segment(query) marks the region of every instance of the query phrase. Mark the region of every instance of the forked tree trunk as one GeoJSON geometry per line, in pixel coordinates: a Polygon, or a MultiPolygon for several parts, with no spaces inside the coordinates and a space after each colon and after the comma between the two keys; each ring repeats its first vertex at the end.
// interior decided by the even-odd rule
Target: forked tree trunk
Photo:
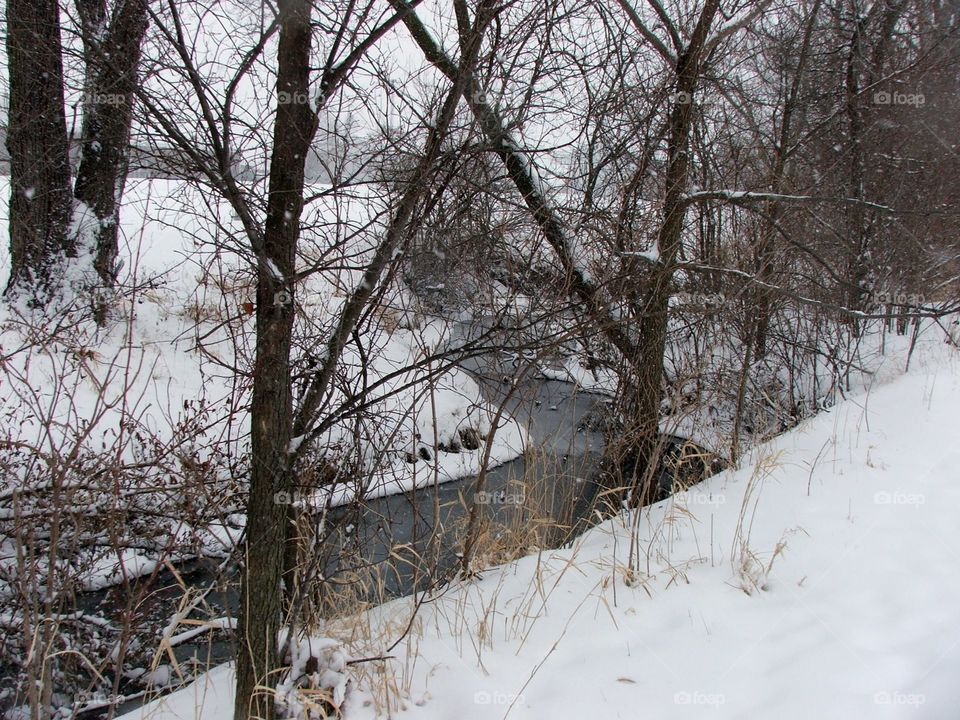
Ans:
{"type": "MultiPolygon", "coordinates": [[[[256,358],[251,410],[252,463],[247,514],[244,570],[242,574],[238,628],[237,674],[234,718],[273,718],[273,695],[262,688],[272,688],[277,682],[278,655],[277,638],[283,622],[282,577],[289,532],[288,507],[277,501],[277,492],[290,497],[293,487],[290,446],[292,422],[290,359],[294,315],[293,282],[300,218],[303,204],[304,164],[316,127],[316,117],[308,102],[278,102],[271,162],[266,224],[262,248],[254,248],[258,257],[256,320],[256,358]]],[[[312,0],[281,0],[278,5],[280,16],[277,86],[278,98],[309,98],[312,0]]]]}
{"type": "Polygon", "coordinates": [[[629,416],[632,421],[628,430],[637,459],[635,477],[631,479],[633,504],[645,504],[653,499],[656,491],[655,473],[646,471],[657,461],[657,447],[663,378],[663,360],[666,347],[669,302],[672,294],[672,280],[679,254],[685,214],[684,196],[687,191],[689,163],[689,139],[692,122],[692,109],[696,86],[702,71],[704,49],[720,0],[706,0],[686,50],[677,60],[675,100],[670,114],[665,195],[662,221],[657,237],[660,264],[653,274],[644,298],[643,311],[639,324],[639,360],[632,402],[628,403],[629,416]]]}
{"type": "MultiPolygon", "coordinates": [[[[94,231],[95,254],[93,264],[101,283],[106,287],[112,287],[116,279],[117,266],[119,206],[127,175],[133,103],[142,43],[147,27],[148,0],[118,0],[112,19],[108,15],[107,0],[75,0],[80,19],[86,69],[85,90],[83,100],[82,153],[74,189],[75,198],[90,207],[97,221],[94,231]]],[[[94,307],[98,321],[103,322],[105,306],[94,307]]]]}
{"type": "Polygon", "coordinates": [[[6,43],[9,73],[9,114],[6,143],[10,159],[10,186],[9,225],[11,260],[11,272],[7,287],[7,293],[20,289],[30,293],[33,304],[44,305],[56,283],[53,273],[59,258],[75,254],[68,232],[71,209],[70,172],[64,104],[59,9],[56,0],[8,0],[6,6],[7,32],[6,43]]]}

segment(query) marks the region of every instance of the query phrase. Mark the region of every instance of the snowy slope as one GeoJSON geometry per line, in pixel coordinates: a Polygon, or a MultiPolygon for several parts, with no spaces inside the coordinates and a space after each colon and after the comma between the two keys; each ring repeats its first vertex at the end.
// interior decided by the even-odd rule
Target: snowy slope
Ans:
{"type": "MultiPolygon", "coordinates": [[[[390,652],[399,693],[384,693],[385,684],[369,663],[363,691],[354,689],[345,706],[347,719],[387,715],[428,720],[447,718],[798,718],[907,718],[943,720],[960,716],[960,584],[956,510],[960,504],[960,377],[956,355],[940,345],[930,345],[905,376],[842,403],[761,448],[738,470],[718,475],[679,498],[604,524],[581,538],[573,548],[550,552],[487,571],[481,580],[457,587],[421,610],[413,634],[390,652]],[[630,522],[638,527],[638,572],[629,586],[630,522]]],[[[230,706],[230,670],[222,667],[197,684],[125,718],[227,718],[230,706]]],[[[349,645],[350,654],[370,657],[392,645],[410,613],[411,600],[399,600],[350,625],[354,630],[365,621],[371,642],[349,645]]]]}

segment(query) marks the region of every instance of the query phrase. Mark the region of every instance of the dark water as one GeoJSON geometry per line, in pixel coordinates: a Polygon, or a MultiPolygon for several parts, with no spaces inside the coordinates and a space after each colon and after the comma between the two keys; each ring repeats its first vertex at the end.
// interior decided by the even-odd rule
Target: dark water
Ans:
{"type": "MultiPolygon", "coordinates": [[[[581,423],[605,404],[602,395],[575,392],[572,384],[550,380],[528,381],[505,402],[512,417],[528,427],[531,450],[526,455],[487,471],[483,479],[466,478],[413,492],[366,501],[362,508],[340,508],[332,513],[333,534],[329,543],[335,550],[323,574],[332,578],[341,570],[343,558],[355,557],[371,566],[371,574],[390,597],[424,589],[447,578],[456,568],[475,498],[479,506],[486,536],[508,534],[537,541],[542,546],[563,544],[584,520],[599,490],[596,470],[604,447],[601,433],[580,427],[581,423]],[[531,532],[532,523],[543,532],[531,532]]],[[[480,378],[488,400],[504,393],[499,378],[480,378]]]]}

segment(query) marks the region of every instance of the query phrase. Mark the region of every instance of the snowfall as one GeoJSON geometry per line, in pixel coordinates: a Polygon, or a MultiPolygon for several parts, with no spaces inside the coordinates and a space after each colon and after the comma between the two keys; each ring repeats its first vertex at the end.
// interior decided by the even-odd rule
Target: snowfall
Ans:
{"type": "MultiPolygon", "coordinates": [[[[719,474],[668,501],[603,522],[567,548],[540,551],[447,589],[437,597],[407,597],[323,629],[329,637],[349,637],[338,650],[341,660],[385,655],[393,659],[347,665],[342,708],[345,718],[639,718],[874,718],[947,719],[960,717],[960,549],[956,543],[960,497],[960,379],[957,355],[942,343],[942,334],[919,347],[906,374],[903,354],[893,353],[859,393],[751,452],[738,469],[719,474]]],[[[125,719],[223,718],[232,716],[233,668],[221,665],[185,688],[125,715],[125,719]]]]}

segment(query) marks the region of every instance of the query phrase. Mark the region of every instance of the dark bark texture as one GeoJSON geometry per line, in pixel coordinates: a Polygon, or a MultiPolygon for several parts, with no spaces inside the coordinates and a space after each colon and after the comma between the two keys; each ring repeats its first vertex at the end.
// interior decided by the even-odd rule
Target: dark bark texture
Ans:
{"type": "Polygon", "coordinates": [[[59,258],[76,253],[68,233],[71,209],[70,173],[64,104],[59,9],[55,0],[8,0],[6,7],[7,31],[6,43],[9,72],[9,113],[6,145],[10,156],[11,188],[9,218],[11,270],[6,292],[21,288],[30,292],[35,303],[43,304],[54,282],[52,275],[59,258]]]}
{"type": "Polygon", "coordinates": [[[653,500],[656,492],[654,468],[658,459],[657,447],[659,428],[660,407],[663,396],[663,364],[668,324],[668,312],[676,263],[679,257],[685,214],[684,196],[687,191],[689,168],[689,139],[691,130],[693,101],[704,63],[704,51],[714,18],[719,6],[719,0],[706,0],[686,50],[678,56],[676,70],[676,94],[669,120],[665,195],[663,205],[663,219],[658,232],[659,267],[653,274],[645,295],[642,315],[638,324],[639,357],[636,363],[637,378],[627,415],[632,424],[627,433],[632,440],[638,460],[634,466],[640,474],[630,479],[633,503],[644,504],[653,500]]]}
{"type": "MultiPolygon", "coordinates": [[[[309,104],[301,102],[278,102],[271,162],[266,224],[262,248],[254,248],[258,256],[256,319],[256,358],[251,410],[252,463],[238,626],[237,680],[234,718],[273,718],[273,695],[268,691],[279,678],[270,675],[278,668],[277,635],[282,625],[284,605],[282,587],[285,551],[289,536],[288,507],[276,501],[277,493],[291,494],[293,479],[290,445],[292,421],[290,358],[294,312],[294,267],[303,197],[305,159],[316,128],[316,116],[309,104]]],[[[280,23],[278,54],[278,98],[309,97],[311,34],[311,0],[285,0],[279,3],[280,23]]]]}
{"type": "MultiPolygon", "coordinates": [[[[82,153],[74,188],[74,196],[91,209],[96,218],[94,267],[104,287],[112,287],[116,279],[117,267],[119,206],[127,175],[134,92],[138,81],[137,74],[143,40],[147,27],[147,0],[118,0],[110,18],[106,0],[75,0],[80,18],[86,68],[86,78],[83,102],[82,153]]],[[[104,308],[96,308],[101,321],[104,308]]]]}

